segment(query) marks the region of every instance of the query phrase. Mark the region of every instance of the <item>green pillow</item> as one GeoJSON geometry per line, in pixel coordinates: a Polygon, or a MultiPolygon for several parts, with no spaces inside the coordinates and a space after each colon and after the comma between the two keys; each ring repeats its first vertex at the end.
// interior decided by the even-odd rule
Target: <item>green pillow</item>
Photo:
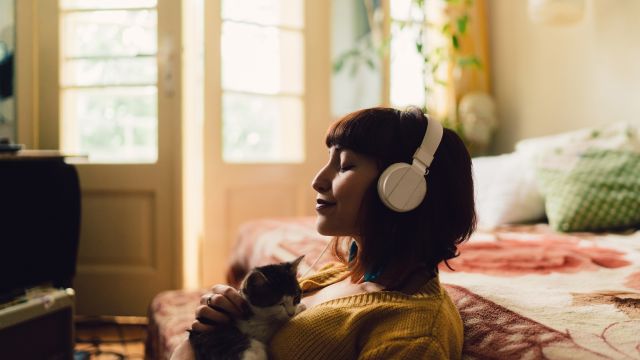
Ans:
{"type": "Polygon", "coordinates": [[[539,166],[536,170],[538,183],[545,200],[546,213],[551,226],[557,231],[598,231],[637,226],[640,222],[640,154],[626,151],[606,150],[593,150],[584,151],[574,163],[557,164],[552,167],[539,166]]]}

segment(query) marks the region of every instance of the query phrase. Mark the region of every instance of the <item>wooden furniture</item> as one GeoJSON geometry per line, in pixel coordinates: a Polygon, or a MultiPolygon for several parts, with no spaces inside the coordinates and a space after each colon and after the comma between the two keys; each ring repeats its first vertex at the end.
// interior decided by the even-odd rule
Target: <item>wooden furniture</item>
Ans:
{"type": "Polygon", "coordinates": [[[73,324],[75,292],[72,288],[72,281],[75,274],[80,225],[80,186],[76,168],[65,162],[65,156],[57,151],[31,151],[0,154],[0,258],[0,359],[73,359],[73,324]]]}
{"type": "Polygon", "coordinates": [[[74,301],[75,295],[73,289],[64,289],[45,288],[43,289],[33,290],[9,303],[0,304],[0,358],[5,359],[72,359],[74,344],[74,301]]]}
{"type": "Polygon", "coordinates": [[[0,248],[0,303],[24,294],[24,289],[46,283],[50,283],[56,287],[72,287],[71,282],[75,274],[80,226],[80,187],[77,172],[74,166],[66,163],[64,155],[54,151],[21,151],[16,154],[1,154],[0,159],[0,248]]]}

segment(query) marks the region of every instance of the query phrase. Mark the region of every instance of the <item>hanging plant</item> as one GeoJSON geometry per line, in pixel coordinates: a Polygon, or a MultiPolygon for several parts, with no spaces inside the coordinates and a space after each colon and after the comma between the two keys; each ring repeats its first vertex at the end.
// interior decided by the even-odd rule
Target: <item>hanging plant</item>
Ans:
{"type": "MultiPolygon", "coordinates": [[[[474,0],[411,0],[409,19],[422,19],[421,23],[414,20],[403,21],[393,20],[399,25],[401,30],[408,26],[418,26],[414,40],[415,50],[422,60],[422,66],[423,90],[425,95],[423,104],[419,104],[425,113],[433,114],[435,110],[431,102],[435,97],[436,90],[445,91],[453,86],[454,75],[467,70],[480,70],[483,66],[479,57],[475,54],[466,52],[463,40],[468,33],[471,19],[470,11],[474,5],[474,0]],[[437,2],[443,12],[440,21],[433,21],[433,15],[427,12],[427,2],[437,2]],[[435,37],[431,35],[439,37],[440,41],[428,43],[427,39],[435,37]]],[[[381,58],[389,55],[391,35],[386,33],[381,40],[375,41],[375,37],[370,33],[368,37],[362,38],[354,48],[340,55],[333,63],[334,72],[340,72],[349,67],[351,74],[355,74],[358,68],[363,65],[375,70],[381,58]]],[[[465,126],[458,120],[457,111],[457,103],[460,99],[456,97],[447,112],[440,109],[439,113],[447,114],[438,118],[445,126],[457,132],[465,142],[469,144],[465,135],[465,126]]],[[[367,16],[372,32],[376,31],[380,33],[381,23],[374,21],[376,9],[373,5],[372,0],[364,0],[367,16]]]]}

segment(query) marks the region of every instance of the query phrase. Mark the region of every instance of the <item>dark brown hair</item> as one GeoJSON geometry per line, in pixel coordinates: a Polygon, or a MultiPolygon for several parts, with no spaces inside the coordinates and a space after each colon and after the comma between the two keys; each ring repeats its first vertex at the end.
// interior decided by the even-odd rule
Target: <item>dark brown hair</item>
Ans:
{"type": "MultiPolygon", "coordinates": [[[[445,128],[442,139],[426,177],[428,189],[424,201],[414,210],[404,213],[397,213],[387,208],[380,199],[377,192],[377,179],[366,192],[359,213],[358,225],[361,242],[356,259],[351,264],[352,278],[355,282],[366,273],[380,268],[384,269],[378,281],[388,287],[398,285],[419,266],[424,266],[435,275],[439,263],[458,256],[457,246],[470,237],[476,227],[476,218],[470,156],[463,142],[455,132],[445,128]]],[[[390,108],[377,107],[354,112],[337,121],[328,130],[325,143],[329,147],[338,145],[370,157],[376,161],[380,173],[390,165],[397,162],[411,163],[413,154],[422,142],[427,125],[427,118],[419,108],[410,108],[403,111],[390,108]]],[[[345,243],[349,238],[337,237],[334,242],[334,253],[346,264],[345,243]]]]}

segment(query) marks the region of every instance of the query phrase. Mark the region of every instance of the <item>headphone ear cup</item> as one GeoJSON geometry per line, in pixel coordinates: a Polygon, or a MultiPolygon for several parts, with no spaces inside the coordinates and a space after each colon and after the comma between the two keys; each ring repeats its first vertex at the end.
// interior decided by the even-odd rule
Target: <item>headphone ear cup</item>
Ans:
{"type": "Polygon", "coordinates": [[[379,178],[377,186],[379,196],[382,202],[390,209],[397,212],[406,212],[414,209],[422,203],[427,191],[426,181],[424,177],[417,169],[406,163],[395,163],[388,167],[379,178]]]}

